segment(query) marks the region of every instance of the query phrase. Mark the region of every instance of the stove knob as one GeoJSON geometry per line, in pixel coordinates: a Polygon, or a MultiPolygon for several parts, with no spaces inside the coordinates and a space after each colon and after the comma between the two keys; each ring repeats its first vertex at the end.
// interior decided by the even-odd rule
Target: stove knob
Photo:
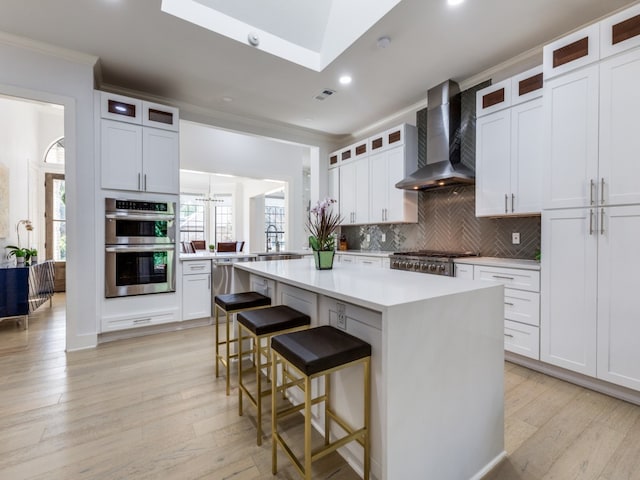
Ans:
{"type": "Polygon", "coordinates": [[[436,269],[436,265],[434,264],[429,264],[428,269],[429,267],[429,271],[434,272],[436,269]]]}
{"type": "Polygon", "coordinates": [[[392,263],[392,267],[395,268],[397,268],[399,266],[399,262],[397,261],[393,261],[392,263]]]}
{"type": "Polygon", "coordinates": [[[438,267],[438,271],[443,274],[444,274],[446,269],[444,265],[439,265],[438,267]]]}
{"type": "Polygon", "coordinates": [[[422,263],[420,267],[421,271],[427,271],[428,269],[428,265],[426,263],[422,263]]]}

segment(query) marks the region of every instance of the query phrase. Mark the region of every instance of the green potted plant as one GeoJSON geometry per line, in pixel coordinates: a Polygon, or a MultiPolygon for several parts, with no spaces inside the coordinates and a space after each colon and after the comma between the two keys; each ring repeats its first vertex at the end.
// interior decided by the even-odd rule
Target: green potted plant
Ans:
{"type": "Polygon", "coordinates": [[[213,253],[215,252],[215,244],[209,244],[208,247],[210,252],[213,253]]]}
{"type": "Polygon", "coordinates": [[[24,249],[17,246],[9,245],[4,248],[9,249],[9,253],[7,254],[7,258],[15,257],[17,266],[23,266],[27,259],[27,250],[29,249],[24,249]]]}
{"type": "Polygon", "coordinates": [[[27,251],[26,260],[28,260],[30,265],[36,265],[38,260],[37,257],[38,254],[37,249],[33,248],[31,249],[24,249],[27,251]]]}
{"type": "Polygon", "coordinates": [[[315,207],[311,209],[307,227],[310,234],[309,243],[313,251],[316,269],[330,269],[332,268],[335,251],[335,232],[341,222],[339,214],[330,211],[332,204],[337,203],[335,199],[327,198],[317,203],[315,207]]]}

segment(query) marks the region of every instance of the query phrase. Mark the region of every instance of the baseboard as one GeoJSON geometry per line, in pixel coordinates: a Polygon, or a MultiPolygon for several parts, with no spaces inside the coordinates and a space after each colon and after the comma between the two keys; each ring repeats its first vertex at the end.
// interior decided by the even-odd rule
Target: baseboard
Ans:
{"type": "Polygon", "coordinates": [[[152,326],[129,329],[102,333],[98,335],[98,344],[102,344],[108,342],[156,334],[183,330],[185,329],[212,325],[212,319],[209,317],[199,319],[191,320],[179,322],[175,322],[152,326]]]}
{"type": "Polygon", "coordinates": [[[480,480],[495,468],[501,461],[507,457],[507,451],[503,451],[498,455],[490,462],[477,473],[469,480],[480,480]]]}
{"type": "Polygon", "coordinates": [[[66,345],[65,352],[73,352],[82,350],[91,349],[96,347],[98,343],[97,334],[93,333],[91,334],[81,335],[77,335],[70,338],[68,336],[66,339],[66,345]]]}
{"type": "Polygon", "coordinates": [[[583,387],[616,398],[632,403],[636,405],[640,405],[640,392],[636,391],[601,380],[570,371],[550,364],[518,355],[511,352],[505,352],[505,360],[545,374],[583,387]]]}

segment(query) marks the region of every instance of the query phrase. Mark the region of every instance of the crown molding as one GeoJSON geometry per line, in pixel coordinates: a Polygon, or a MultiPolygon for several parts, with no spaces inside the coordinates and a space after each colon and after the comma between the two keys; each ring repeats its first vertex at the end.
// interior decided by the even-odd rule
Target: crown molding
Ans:
{"type": "Polygon", "coordinates": [[[28,38],[15,35],[0,31],[0,44],[21,48],[66,60],[71,62],[85,65],[94,66],[98,63],[99,57],[92,55],[56,46],[28,38]]]}

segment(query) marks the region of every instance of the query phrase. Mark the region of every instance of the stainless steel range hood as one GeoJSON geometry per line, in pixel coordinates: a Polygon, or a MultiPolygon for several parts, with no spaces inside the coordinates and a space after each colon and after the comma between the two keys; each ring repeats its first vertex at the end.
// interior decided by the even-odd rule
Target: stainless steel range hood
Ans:
{"type": "Polygon", "coordinates": [[[460,184],[475,184],[475,173],[461,162],[461,116],[459,86],[454,82],[449,80],[428,91],[427,120],[427,165],[419,169],[395,185],[398,189],[421,190],[443,187],[460,184]]]}

